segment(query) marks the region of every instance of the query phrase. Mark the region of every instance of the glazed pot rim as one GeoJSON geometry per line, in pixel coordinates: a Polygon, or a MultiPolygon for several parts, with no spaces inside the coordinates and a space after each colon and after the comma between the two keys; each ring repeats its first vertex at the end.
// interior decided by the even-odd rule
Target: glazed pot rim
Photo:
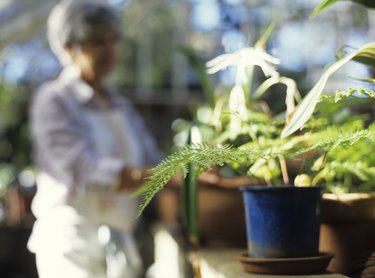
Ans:
{"type": "Polygon", "coordinates": [[[261,185],[257,186],[243,186],[238,189],[241,191],[284,191],[291,190],[289,191],[296,190],[311,190],[320,189],[320,191],[323,187],[319,185],[309,186],[304,187],[291,185],[276,185],[270,186],[261,185]]]}

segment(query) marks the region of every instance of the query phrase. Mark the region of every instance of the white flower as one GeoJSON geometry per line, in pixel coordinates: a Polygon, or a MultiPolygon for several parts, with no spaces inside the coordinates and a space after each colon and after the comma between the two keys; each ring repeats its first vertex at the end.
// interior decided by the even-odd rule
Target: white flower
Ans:
{"type": "Polygon", "coordinates": [[[211,60],[206,63],[207,69],[207,73],[212,74],[224,69],[230,66],[237,66],[237,81],[242,82],[247,82],[247,77],[246,70],[252,66],[259,66],[262,70],[265,76],[278,76],[279,74],[276,70],[274,65],[281,63],[279,59],[268,54],[263,48],[258,48],[249,47],[245,48],[242,48],[232,53],[222,54],[211,60]]]}

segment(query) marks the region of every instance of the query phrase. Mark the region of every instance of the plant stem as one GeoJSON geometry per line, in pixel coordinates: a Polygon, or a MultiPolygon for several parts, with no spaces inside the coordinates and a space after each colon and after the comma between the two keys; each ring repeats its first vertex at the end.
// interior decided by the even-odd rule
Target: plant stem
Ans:
{"type": "Polygon", "coordinates": [[[285,159],[282,155],[278,155],[278,157],[281,169],[283,180],[284,184],[287,185],[289,184],[289,180],[288,171],[285,159]]]}
{"type": "Polygon", "coordinates": [[[188,227],[189,237],[194,241],[198,241],[198,202],[197,198],[198,190],[196,172],[196,167],[194,164],[190,164],[189,167],[189,173],[187,177],[188,181],[187,180],[188,190],[188,196],[187,198],[188,202],[187,206],[188,214],[188,227]]]}
{"type": "Polygon", "coordinates": [[[252,85],[254,77],[254,66],[250,66],[247,71],[248,75],[248,81],[247,83],[243,85],[243,89],[246,97],[246,103],[247,107],[249,107],[249,103],[251,99],[251,93],[252,85]]]}

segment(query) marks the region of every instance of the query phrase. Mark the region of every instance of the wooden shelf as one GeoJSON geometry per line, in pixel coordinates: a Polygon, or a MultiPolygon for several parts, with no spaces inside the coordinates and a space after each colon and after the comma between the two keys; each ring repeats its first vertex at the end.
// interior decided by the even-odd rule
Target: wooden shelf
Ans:
{"type": "Polygon", "coordinates": [[[350,278],[340,274],[329,273],[321,274],[299,275],[276,275],[256,274],[248,273],[243,270],[240,262],[236,258],[240,253],[244,251],[239,249],[219,248],[206,248],[201,251],[200,257],[201,265],[202,277],[207,278],[215,277],[226,278],[278,278],[282,277],[309,278],[350,278]]]}

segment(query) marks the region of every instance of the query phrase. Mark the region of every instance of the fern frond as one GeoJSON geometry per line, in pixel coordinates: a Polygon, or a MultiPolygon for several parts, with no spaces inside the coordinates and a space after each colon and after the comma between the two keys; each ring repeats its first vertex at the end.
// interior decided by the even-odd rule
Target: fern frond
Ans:
{"type": "Polygon", "coordinates": [[[206,144],[194,144],[185,147],[170,155],[159,164],[150,170],[151,171],[151,175],[140,189],[133,193],[133,196],[141,196],[141,201],[138,210],[137,217],[138,217],[155,196],[177,173],[182,173],[185,177],[189,170],[188,165],[192,163],[197,166],[197,175],[212,168],[213,166],[234,163],[242,163],[248,158],[248,152],[234,148],[228,145],[211,147],[206,144]]]}
{"type": "Polygon", "coordinates": [[[346,147],[351,146],[355,144],[359,141],[365,139],[370,139],[373,133],[368,130],[349,131],[341,132],[339,128],[335,127],[336,128],[329,129],[320,133],[310,134],[311,138],[308,139],[308,141],[313,142],[318,142],[311,145],[307,144],[305,148],[301,147],[297,152],[297,155],[311,151],[319,151],[319,150],[327,152],[333,151],[337,148],[342,147],[346,147]]]}
{"type": "Polygon", "coordinates": [[[335,94],[330,94],[324,93],[326,94],[321,94],[319,98],[318,103],[332,99],[334,103],[336,103],[344,100],[351,97],[358,97],[356,98],[364,97],[375,98],[375,92],[372,90],[364,88],[349,88],[346,90],[336,90],[335,94]]]}
{"type": "Polygon", "coordinates": [[[334,97],[336,103],[346,98],[354,96],[363,95],[371,98],[375,98],[375,92],[371,90],[364,88],[350,88],[345,91],[341,90],[337,90],[334,97]]]}
{"type": "Polygon", "coordinates": [[[320,170],[315,177],[312,184],[320,184],[323,180],[327,187],[328,191],[334,191],[337,186],[341,190],[345,190],[345,193],[354,192],[364,192],[369,190],[373,191],[374,186],[372,181],[375,179],[375,167],[369,167],[369,165],[360,161],[354,162],[350,162],[346,161],[342,162],[338,161],[332,161],[325,164],[325,167],[320,170]],[[345,177],[349,178],[350,184],[343,185],[339,186],[340,183],[345,182],[345,177]],[[366,188],[366,191],[362,190],[366,188]]]}

